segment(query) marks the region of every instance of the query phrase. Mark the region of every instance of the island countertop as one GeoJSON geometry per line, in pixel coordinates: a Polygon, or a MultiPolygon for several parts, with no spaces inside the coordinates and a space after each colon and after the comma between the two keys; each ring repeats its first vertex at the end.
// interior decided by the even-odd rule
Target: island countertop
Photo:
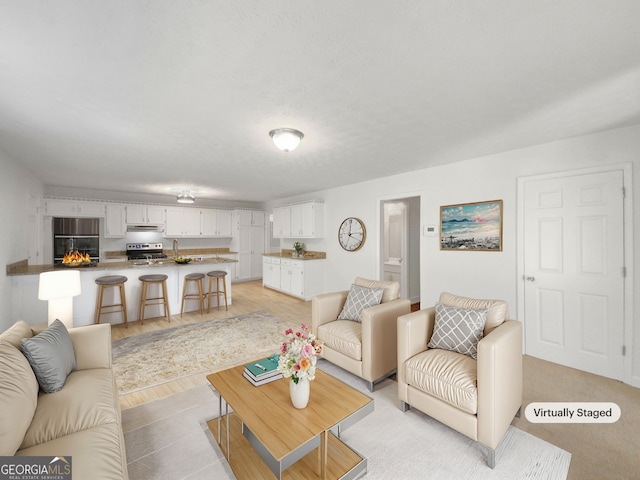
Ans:
{"type": "MultiPolygon", "coordinates": [[[[141,276],[152,273],[166,275],[166,292],[171,314],[179,314],[182,308],[182,296],[184,287],[196,292],[195,284],[186,285],[185,276],[194,273],[200,273],[205,277],[202,283],[205,291],[210,289],[206,274],[214,269],[226,272],[226,304],[232,306],[232,278],[235,271],[236,259],[214,257],[195,260],[187,264],[178,264],[170,259],[157,260],[152,263],[134,261],[112,262],[105,262],[89,267],[63,267],[51,265],[27,265],[27,260],[12,265],[11,281],[13,286],[13,306],[12,313],[16,319],[22,319],[31,325],[40,325],[47,316],[48,301],[38,299],[40,273],[52,271],[76,271],[80,272],[81,293],[73,298],[74,326],[89,325],[95,323],[95,314],[99,291],[95,281],[100,277],[106,275],[121,275],[127,278],[124,284],[128,321],[135,321],[139,319],[140,303],[142,288],[141,276]]],[[[120,303],[118,289],[110,288],[104,292],[103,305],[120,303]]],[[[145,308],[145,319],[165,316],[160,303],[145,308]]],[[[124,316],[120,313],[105,313],[101,316],[101,323],[122,323],[124,316]]],[[[199,301],[187,301],[184,306],[185,312],[199,310],[199,301]]],[[[209,300],[217,309],[218,297],[214,295],[207,298],[207,310],[209,300]]],[[[155,295],[160,286],[153,286],[155,295]]]]}
{"type": "MultiPolygon", "coordinates": [[[[38,275],[44,272],[64,270],[77,270],[81,272],[90,272],[109,270],[119,270],[137,268],[146,268],[175,266],[180,267],[181,265],[168,258],[156,260],[151,263],[142,260],[132,261],[100,262],[91,266],[77,267],[67,267],[56,264],[28,265],[26,260],[21,262],[17,262],[7,266],[6,272],[7,276],[31,275],[38,275]]],[[[194,260],[186,265],[197,265],[227,263],[237,263],[237,260],[220,256],[219,258],[204,258],[194,260]]]]}

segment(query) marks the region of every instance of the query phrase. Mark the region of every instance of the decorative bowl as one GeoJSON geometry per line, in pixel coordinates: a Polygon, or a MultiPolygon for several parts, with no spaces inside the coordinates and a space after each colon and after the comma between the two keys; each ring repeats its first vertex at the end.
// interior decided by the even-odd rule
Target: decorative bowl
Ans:
{"type": "Polygon", "coordinates": [[[172,259],[175,263],[180,264],[187,264],[191,262],[192,260],[192,258],[186,257],[173,257],[172,259]]]}

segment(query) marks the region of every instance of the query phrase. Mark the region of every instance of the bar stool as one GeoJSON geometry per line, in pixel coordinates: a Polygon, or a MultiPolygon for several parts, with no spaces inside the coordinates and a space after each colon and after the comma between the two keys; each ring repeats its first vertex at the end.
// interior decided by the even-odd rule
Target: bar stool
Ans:
{"type": "Polygon", "coordinates": [[[203,312],[204,299],[206,296],[203,290],[202,279],[206,276],[202,273],[192,273],[184,276],[184,282],[182,299],[181,312],[181,318],[183,313],[184,309],[185,300],[198,300],[200,307],[200,313],[202,316],[203,312]],[[189,282],[196,282],[197,289],[197,293],[187,293],[188,287],[189,282]]]}
{"type": "Polygon", "coordinates": [[[226,287],[226,278],[227,272],[223,271],[212,271],[207,273],[207,275],[209,278],[209,287],[207,295],[208,303],[208,307],[207,314],[210,310],[211,295],[216,295],[217,299],[217,306],[220,311],[220,297],[223,296],[225,304],[225,309],[228,310],[226,287]],[[214,292],[212,289],[214,278],[216,283],[216,289],[214,292]],[[220,282],[222,282],[222,290],[220,290],[220,282]]]}
{"type": "Polygon", "coordinates": [[[143,324],[144,318],[144,313],[147,306],[156,305],[164,305],[164,311],[168,321],[170,321],[170,315],[166,283],[168,276],[163,274],[151,274],[149,275],[143,275],[138,278],[142,283],[139,312],[139,319],[142,325],[143,324]],[[159,285],[161,288],[161,296],[157,297],[147,297],[148,289],[150,285],[159,285]]]}
{"type": "Polygon", "coordinates": [[[122,312],[125,326],[128,329],[128,323],[126,307],[126,299],[125,295],[124,284],[128,279],[126,276],[118,275],[110,275],[97,278],[95,282],[98,286],[98,297],[96,310],[95,323],[100,324],[100,318],[103,313],[115,313],[122,312]],[[120,295],[120,303],[103,305],[103,299],[104,289],[118,286],[120,295]],[[115,307],[120,307],[115,310],[104,312],[105,309],[111,309],[115,307]]]}

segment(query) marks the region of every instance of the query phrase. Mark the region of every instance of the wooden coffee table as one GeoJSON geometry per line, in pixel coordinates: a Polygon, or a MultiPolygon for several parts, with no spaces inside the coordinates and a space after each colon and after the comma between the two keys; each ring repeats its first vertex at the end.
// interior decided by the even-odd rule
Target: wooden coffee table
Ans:
{"type": "Polygon", "coordinates": [[[316,369],[316,378],[311,383],[311,392],[308,406],[300,411],[292,406],[289,394],[289,379],[285,378],[257,387],[253,385],[242,376],[243,365],[206,376],[219,396],[220,416],[208,424],[237,478],[242,479],[268,478],[271,472],[279,479],[339,478],[350,479],[358,478],[365,474],[367,469],[366,459],[340,441],[340,432],[373,411],[374,403],[372,399],[322,371],[316,369]],[[226,408],[223,413],[223,400],[226,408]]]}

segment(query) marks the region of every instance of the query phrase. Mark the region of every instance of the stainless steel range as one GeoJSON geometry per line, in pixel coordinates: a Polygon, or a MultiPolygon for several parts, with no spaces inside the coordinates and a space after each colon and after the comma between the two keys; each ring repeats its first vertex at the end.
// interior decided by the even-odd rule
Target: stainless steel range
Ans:
{"type": "Polygon", "coordinates": [[[127,256],[128,260],[150,260],[163,259],[167,258],[167,255],[163,253],[163,243],[127,243],[126,248],[127,256]]]}

